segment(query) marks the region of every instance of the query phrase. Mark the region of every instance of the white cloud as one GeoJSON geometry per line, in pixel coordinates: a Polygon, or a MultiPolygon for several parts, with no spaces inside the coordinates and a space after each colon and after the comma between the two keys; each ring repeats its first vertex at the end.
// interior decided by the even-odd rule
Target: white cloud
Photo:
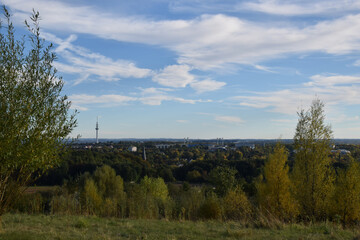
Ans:
{"type": "Polygon", "coordinates": [[[141,97],[139,97],[139,102],[140,100],[143,104],[150,105],[160,105],[165,101],[170,101],[188,104],[203,103],[211,102],[211,100],[193,99],[187,99],[180,97],[169,95],[169,93],[173,91],[173,89],[163,88],[148,88],[142,89],[141,87],[141,97]]]}
{"type": "Polygon", "coordinates": [[[81,111],[85,111],[90,110],[86,107],[80,106],[81,105],[71,104],[71,109],[75,109],[81,111]]]}
{"type": "Polygon", "coordinates": [[[152,72],[151,70],[137,67],[133,62],[119,59],[115,61],[98,53],[94,53],[84,48],[75,45],[71,43],[77,39],[76,35],[70,35],[69,39],[63,40],[52,34],[44,33],[43,36],[48,40],[59,45],[55,50],[57,54],[62,56],[66,61],[66,63],[55,62],[55,67],[61,72],[81,75],[75,82],[76,85],[86,80],[91,76],[96,76],[101,79],[107,81],[117,81],[123,78],[128,78],[132,77],[137,78],[143,78],[149,76],[152,72]]]}
{"type": "MultiPolygon", "coordinates": [[[[28,16],[34,6],[41,12],[43,20],[41,24],[46,30],[50,31],[91,34],[101,38],[129,42],[133,42],[161,46],[171,50],[178,54],[178,64],[187,65],[195,69],[207,69],[223,67],[230,63],[255,65],[262,61],[292,54],[299,54],[313,52],[322,52],[330,54],[344,54],[358,51],[360,47],[360,14],[350,15],[301,27],[289,23],[285,26],[246,21],[239,18],[221,14],[213,15],[204,15],[188,20],[159,20],[147,19],[139,17],[119,16],[101,13],[94,8],[76,6],[52,0],[35,0],[31,1],[19,0],[6,0],[5,4],[14,9],[15,15],[22,20],[28,16]]],[[[263,6],[270,5],[282,12],[290,11],[293,13],[306,11],[302,9],[298,10],[298,5],[284,1],[263,1],[258,2],[256,6],[263,6]],[[285,5],[284,9],[279,5],[285,5]]],[[[359,7],[359,1],[343,0],[335,6],[336,0],[331,0],[328,9],[348,3],[346,8],[359,7]]],[[[181,87],[189,83],[191,76],[182,80],[170,82],[161,77],[157,80],[162,83],[181,87]]],[[[99,68],[100,72],[113,70],[113,66],[127,66],[136,70],[134,65],[121,62],[116,62],[108,68],[99,68]]],[[[314,4],[309,1],[305,4],[298,0],[300,6],[307,9],[314,9],[314,4]]],[[[84,63],[87,68],[95,67],[90,63],[84,63]]],[[[322,8],[326,2],[321,0],[322,8]]]]}
{"type": "Polygon", "coordinates": [[[194,76],[188,72],[192,69],[187,65],[171,65],[166,67],[158,73],[153,76],[153,81],[158,83],[158,84],[169,87],[179,88],[183,88],[194,81],[194,76]]]}
{"type": "Polygon", "coordinates": [[[315,0],[317,1],[309,0],[257,0],[259,1],[246,2],[238,6],[244,9],[270,14],[290,16],[303,15],[325,14],[334,13],[339,13],[355,11],[360,9],[360,2],[356,0],[315,0]]]}
{"type": "Polygon", "coordinates": [[[307,86],[326,86],[341,85],[356,84],[360,84],[360,76],[337,75],[328,76],[320,75],[319,75],[315,75],[311,77],[311,81],[305,84],[307,86]]]}
{"type": "Polygon", "coordinates": [[[124,105],[128,104],[132,102],[140,102],[146,105],[161,105],[165,101],[170,101],[188,104],[202,103],[211,102],[211,100],[191,99],[187,99],[179,97],[171,96],[161,91],[150,93],[146,90],[142,92],[143,97],[131,97],[122,95],[114,94],[101,95],[75,94],[69,96],[69,100],[73,103],[72,108],[84,111],[88,110],[90,105],[91,106],[99,105],[103,107],[112,107],[118,105],[124,105]]]}
{"type": "Polygon", "coordinates": [[[138,99],[137,98],[120,95],[113,94],[96,96],[97,95],[79,94],[76,94],[69,96],[70,101],[72,101],[75,105],[79,105],[84,104],[84,105],[95,104],[110,104],[114,105],[121,104],[125,104],[132,101],[136,101],[138,99]]]}
{"type": "Polygon", "coordinates": [[[233,116],[215,116],[215,120],[221,122],[233,124],[239,124],[244,122],[241,118],[233,116]]]}
{"type": "Polygon", "coordinates": [[[359,116],[348,116],[344,114],[338,114],[335,116],[329,117],[329,121],[332,122],[337,123],[341,123],[348,122],[346,123],[353,122],[359,122],[360,118],[359,116]]]}
{"type": "Polygon", "coordinates": [[[179,12],[207,13],[216,12],[228,12],[232,13],[236,12],[253,11],[268,14],[291,16],[308,15],[340,14],[346,12],[352,12],[360,9],[360,3],[356,0],[278,0],[248,0],[243,1],[229,0],[225,1],[219,0],[196,1],[190,0],[174,0],[170,2],[169,7],[172,11],[179,12]]]}
{"type": "Polygon", "coordinates": [[[354,66],[360,66],[360,60],[356,60],[358,61],[355,61],[354,66]]]}
{"type": "Polygon", "coordinates": [[[198,77],[190,73],[191,69],[188,65],[171,65],[166,67],[158,73],[153,76],[153,81],[163,86],[177,88],[184,88],[189,85],[192,88],[199,93],[210,91],[214,91],[220,89],[227,84],[224,82],[216,81],[211,79],[201,80],[197,80],[198,77]]]}
{"type": "Polygon", "coordinates": [[[226,83],[224,82],[217,81],[209,79],[205,79],[207,80],[198,81],[194,81],[194,82],[190,84],[192,88],[196,90],[196,91],[200,93],[210,91],[214,91],[219,89],[226,85],[226,83]]]}
{"type": "Polygon", "coordinates": [[[176,97],[167,95],[163,95],[159,94],[160,95],[155,95],[147,96],[139,98],[139,99],[143,104],[150,105],[161,105],[163,101],[172,101],[181,103],[192,104],[198,103],[211,102],[211,100],[206,100],[196,99],[198,100],[190,99],[185,99],[180,97],[176,97]]]}
{"type": "Polygon", "coordinates": [[[328,76],[316,75],[311,77],[312,81],[302,85],[294,86],[290,88],[277,91],[261,92],[257,92],[251,93],[246,96],[238,96],[233,99],[239,101],[238,105],[256,108],[267,108],[269,111],[292,115],[297,112],[301,108],[307,108],[315,97],[316,96],[326,103],[327,106],[334,108],[337,106],[354,105],[360,104],[360,82],[358,77],[354,76],[346,76],[340,75],[328,76]]]}
{"type": "Polygon", "coordinates": [[[155,95],[151,96],[141,97],[140,100],[143,104],[147,105],[151,105],[155,106],[156,105],[161,105],[163,101],[168,101],[172,98],[171,97],[164,95],[155,95]]]}
{"type": "Polygon", "coordinates": [[[254,65],[255,68],[259,70],[272,73],[276,73],[276,72],[272,70],[268,67],[256,64],[257,65],[254,65]]]}
{"type": "Polygon", "coordinates": [[[174,89],[166,88],[157,88],[151,87],[149,88],[138,88],[140,89],[142,94],[144,95],[151,94],[163,94],[167,92],[172,92],[173,90],[174,89]]]}

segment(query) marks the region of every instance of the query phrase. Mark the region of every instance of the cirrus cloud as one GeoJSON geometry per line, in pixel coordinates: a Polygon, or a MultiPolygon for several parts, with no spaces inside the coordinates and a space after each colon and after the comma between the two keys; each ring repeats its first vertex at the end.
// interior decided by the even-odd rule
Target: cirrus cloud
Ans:
{"type": "Polygon", "coordinates": [[[241,118],[234,116],[215,116],[215,120],[221,122],[233,124],[237,124],[244,123],[244,122],[241,118]]]}
{"type": "Polygon", "coordinates": [[[360,9],[360,2],[355,0],[319,0],[315,1],[303,0],[260,0],[252,2],[249,1],[238,5],[239,8],[265,13],[270,14],[290,16],[307,15],[312,15],[336,13],[351,12],[360,9]]]}
{"type": "Polygon", "coordinates": [[[214,91],[219,89],[226,85],[226,83],[224,82],[217,81],[210,79],[205,79],[207,80],[197,81],[196,81],[190,84],[192,88],[196,90],[196,91],[200,93],[210,91],[214,91]]]}
{"type": "Polygon", "coordinates": [[[294,86],[291,88],[274,91],[262,92],[252,92],[245,95],[234,97],[233,100],[238,101],[237,105],[261,109],[262,108],[268,109],[270,111],[289,115],[293,115],[301,107],[310,105],[315,96],[319,97],[322,100],[330,107],[354,105],[360,104],[360,79],[358,76],[344,75],[315,75],[310,77],[311,81],[301,85],[294,86]]]}
{"type": "MultiPolygon", "coordinates": [[[[260,62],[289,55],[313,52],[321,52],[329,54],[344,54],[356,52],[360,49],[360,14],[352,14],[329,20],[317,22],[299,26],[295,24],[272,24],[248,21],[237,17],[220,14],[210,15],[204,14],[196,18],[184,20],[156,20],[130,16],[99,13],[95,8],[76,6],[63,2],[51,0],[35,0],[31,1],[19,0],[7,0],[3,2],[14,11],[14,15],[22,20],[28,16],[34,5],[42,14],[42,26],[49,31],[68,32],[82,34],[90,34],[105,39],[110,39],[123,42],[129,42],[160,46],[169,49],[178,55],[177,62],[181,65],[187,65],[195,69],[207,70],[226,66],[226,64],[248,64],[255,65],[260,62]]],[[[271,4],[278,6],[281,1],[262,1],[258,4],[271,4]]],[[[182,86],[190,80],[186,77],[185,82],[181,83],[174,81],[174,86],[182,86]]],[[[351,6],[358,6],[358,3],[354,2],[351,6]]],[[[163,82],[163,78],[159,77],[158,81],[163,82]]]]}

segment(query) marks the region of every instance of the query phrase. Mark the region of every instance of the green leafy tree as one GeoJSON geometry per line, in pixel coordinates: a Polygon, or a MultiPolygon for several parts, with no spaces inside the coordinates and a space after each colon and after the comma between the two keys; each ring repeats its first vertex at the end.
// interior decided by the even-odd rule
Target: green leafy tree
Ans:
{"type": "Polygon", "coordinates": [[[168,204],[170,200],[167,186],[162,178],[150,178],[146,176],[141,180],[140,185],[135,185],[127,192],[128,196],[128,203],[129,215],[130,217],[145,218],[155,218],[166,217],[170,215],[169,208],[168,204]]]}
{"type": "Polygon", "coordinates": [[[266,211],[264,213],[269,213],[273,216],[280,219],[289,220],[295,217],[297,213],[297,205],[294,198],[291,194],[291,183],[290,179],[288,175],[289,171],[289,168],[287,164],[288,154],[284,146],[279,143],[277,143],[273,153],[269,155],[269,159],[265,164],[264,169],[263,178],[261,182],[257,184],[258,192],[259,203],[261,208],[266,211]]]}
{"type": "Polygon", "coordinates": [[[107,165],[103,166],[95,170],[93,178],[98,188],[99,192],[103,198],[120,198],[123,196],[124,192],[123,180],[120,176],[116,175],[116,173],[114,169],[107,165]]]}
{"type": "Polygon", "coordinates": [[[104,205],[102,208],[103,215],[108,216],[123,216],[125,212],[126,198],[124,188],[123,180],[121,176],[117,175],[114,169],[107,165],[101,166],[103,167],[98,167],[94,173],[93,178],[96,185],[99,193],[102,198],[104,205]]]}
{"type": "Polygon", "coordinates": [[[329,157],[331,148],[332,132],[331,127],[325,124],[324,104],[319,99],[315,99],[308,111],[301,110],[298,114],[299,118],[294,139],[295,149],[296,153],[293,174],[294,191],[296,198],[300,205],[300,210],[303,217],[313,219],[325,219],[329,208],[329,203],[333,193],[334,185],[334,172],[332,168],[331,161],[329,157]]]}
{"type": "Polygon", "coordinates": [[[360,163],[356,161],[350,156],[350,161],[349,165],[347,169],[340,169],[338,175],[337,179],[335,192],[334,197],[334,202],[332,206],[335,208],[335,212],[339,215],[344,226],[347,224],[355,223],[353,222],[360,220],[360,163]]]}
{"type": "Polygon", "coordinates": [[[158,199],[164,201],[168,199],[168,190],[167,186],[162,178],[150,178],[146,176],[141,180],[140,185],[141,187],[145,193],[150,195],[156,199],[158,199]]]}
{"type": "Polygon", "coordinates": [[[219,196],[223,196],[230,190],[235,188],[237,184],[236,177],[237,170],[227,167],[217,166],[219,167],[214,168],[210,173],[210,179],[211,183],[213,183],[215,187],[215,191],[219,196]]]}
{"type": "Polygon", "coordinates": [[[3,7],[5,19],[0,26],[0,158],[0,216],[4,213],[12,201],[19,196],[26,185],[49,169],[57,165],[59,161],[58,153],[63,150],[64,140],[76,125],[75,114],[69,116],[70,102],[61,93],[64,83],[58,75],[52,64],[56,57],[52,50],[52,45],[46,45],[44,39],[40,38],[39,17],[39,12],[34,12],[31,18],[31,24],[25,22],[29,31],[29,35],[17,40],[9,11],[3,7]]]}
{"type": "Polygon", "coordinates": [[[85,204],[84,203],[85,210],[87,214],[96,214],[100,213],[103,200],[93,179],[91,178],[90,178],[85,181],[84,191],[82,193],[85,204]]]}

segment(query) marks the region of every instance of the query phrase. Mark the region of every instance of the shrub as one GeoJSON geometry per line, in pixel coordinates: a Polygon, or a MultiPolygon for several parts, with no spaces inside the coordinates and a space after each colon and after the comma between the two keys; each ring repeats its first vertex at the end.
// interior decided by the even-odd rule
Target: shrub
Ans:
{"type": "Polygon", "coordinates": [[[61,195],[59,196],[54,196],[50,204],[51,206],[51,213],[54,214],[74,214],[81,213],[81,209],[79,205],[75,203],[76,201],[73,195],[61,195]],[[79,208],[75,206],[79,206],[80,210],[79,208]]]}
{"type": "Polygon", "coordinates": [[[239,220],[246,221],[250,219],[252,212],[252,206],[248,199],[247,198],[246,194],[239,188],[238,188],[234,190],[230,190],[224,197],[222,206],[223,204],[224,219],[227,220],[239,220]]]}
{"type": "Polygon", "coordinates": [[[84,188],[83,197],[85,212],[88,214],[99,214],[101,210],[101,206],[103,201],[100,194],[99,193],[96,185],[93,179],[92,180],[91,178],[86,180],[84,188]]]}
{"type": "Polygon", "coordinates": [[[18,198],[16,202],[13,204],[12,209],[13,210],[25,213],[32,214],[36,214],[43,213],[44,211],[45,205],[45,201],[42,196],[38,191],[37,193],[27,194],[25,194],[18,198]]]}
{"type": "Polygon", "coordinates": [[[176,218],[180,220],[195,220],[199,218],[198,213],[200,207],[203,203],[205,199],[205,195],[203,190],[201,188],[197,187],[193,187],[189,189],[189,190],[181,192],[181,193],[177,199],[175,199],[175,208],[173,214],[174,218],[176,218]]]}
{"type": "Polygon", "coordinates": [[[220,201],[216,196],[212,195],[205,199],[205,200],[199,209],[199,218],[204,219],[211,219],[218,220],[222,218],[222,211],[220,203],[220,201]]]}
{"type": "Polygon", "coordinates": [[[186,179],[187,181],[197,183],[195,182],[200,182],[202,178],[202,176],[200,172],[196,170],[192,170],[194,171],[189,171],[187,174],[186,179]]]}
{"type": "Polygon", "coordinates": [[[355,223],[355,222],[360,220],[360,163],[356,161],[351,157],[350,159],[350,163],[347,169],[340,169],[337,179],[334,197],[334,201],[332,205],[335,213],[339,216],[343,226],[355,223]]]}
{"type": "Polygon", "coordinates": [[[219,166],[215,168],[210,172],[210,179],[211,183],[215,186],[215,191],[218,195],[219,196],[223,196],[230,190],[235,188],[236,186],[236,178],[235,176],[237,172],[237,170],[227,167],[223,167],[219,166]]]}

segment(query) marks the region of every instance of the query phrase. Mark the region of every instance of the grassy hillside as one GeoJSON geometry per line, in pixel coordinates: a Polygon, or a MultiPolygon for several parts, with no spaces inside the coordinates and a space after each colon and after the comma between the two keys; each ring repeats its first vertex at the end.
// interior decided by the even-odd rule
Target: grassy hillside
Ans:
{"type": "Polygon", "coordinates": [[[118,239],[202,239],[308,239],[353,239],[359,234],[359,230],[342,230],[340,227],[325,223],[310,226],[298,225],[287,225],[281,226],[277,229],[253,228],[247,228],[236,222],[227,223],[215,222],[174,222],[163,220],[138,220],[74,216],[33,215],[19,214],[8,214],[3,216],[3,229],[0,235],[0,239],[14,239],[18,240],[25,239],[118,239]]]}

